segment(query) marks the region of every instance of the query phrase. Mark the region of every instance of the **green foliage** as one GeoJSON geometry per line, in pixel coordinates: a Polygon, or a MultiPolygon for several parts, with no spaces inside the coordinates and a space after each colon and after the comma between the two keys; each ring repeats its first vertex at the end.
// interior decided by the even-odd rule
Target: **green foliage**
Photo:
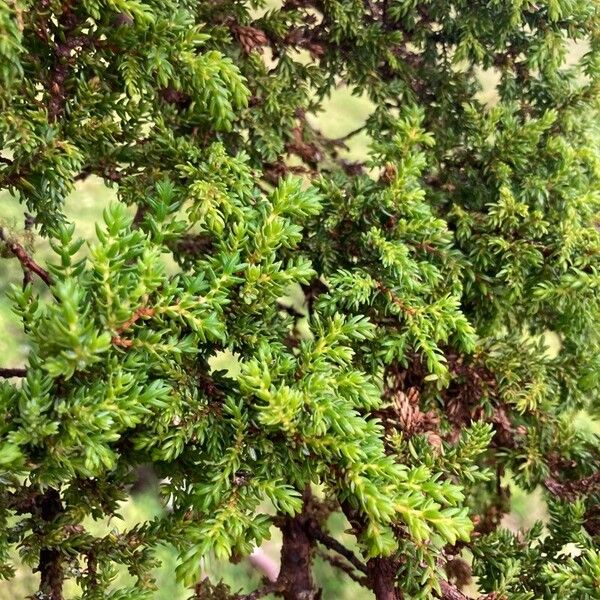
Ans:
{"type": "Polygon", "coordinates": [[[177,577],[199,597],[236,597],[222,584],[198,583],[203,562],[211,558],[235,562],[271,536],[274,526],[283,531],[282,572],[273,590],[289,598],[316,599],[309,571],[317,542],[340,552],[326,532],[328,514],[346,517],[360,556],[341,571],[363,571],[359,582],[380,597],[461,599],[468,578],[454,576],[450,566],[470,556],[479,592],[489,599],[600,598],[599,520],[600,444],[597,436],[580,428],[575,416],[597,417],[600,410],[600,265],[599,4],[585,0],[457,2],[290,0],[278,5],[246,0],[203,2],[164,0],[10,0],[0,4],[0,187],[18,198],[28,213],[25,231],[0,223],[1,257],[18,259],[26,275],[9,293],[29,344],[26,370],[0,370],[0,578],[11,579],[14,550],[27,567],[40,572],[39,599],[62,600],[65,580],[75,581],[81,600],[151,598],[158,547],[167,543],[178,551],[177,577]],[[345,156],[347,137],[330,139],[315,126],[327,98],[341,85],[374,104],[361,130],[369,139],[368,155],[354,163],[345,156]],[[116,516],[141,465],[151,465],[165,511],[122,532],[92,531],[82,523],[116,516]],[[65,200],[78,182],[93,174],[116,188],[117,200],[107,206],[87,247],[65,211],[65,200]],[[551,519],[525,532],[510,532],[501,523],[509,501],[505,473],[524,491],[544,486],[551,519]],[[48,240],[54,259],[39,266],[30,254],[34,233],[48,240]],[[482,103],[480,73],[495,73],[495,102],[482,103]],[[307,577],[286,562],[289,547],[300,557],[306,545],[307,577]],[[213,365],[227,352],[239,367],[224,372],[213,365]],[[116,583],[123,566],[135,580],[128,588],[116,583]],[[289,300],[302,289],[302,303],[289,300]],[[36,275],[49,289],[31,283],[36,275]]]}

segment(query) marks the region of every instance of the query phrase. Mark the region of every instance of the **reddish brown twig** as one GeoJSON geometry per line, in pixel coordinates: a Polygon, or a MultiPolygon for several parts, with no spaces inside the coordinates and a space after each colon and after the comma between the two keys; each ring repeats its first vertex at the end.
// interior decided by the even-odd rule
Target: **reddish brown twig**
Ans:
{"type": "Polygon", "coordinates": [[[414,308],[405,304],[402,300],[395,295],[393,291],[386,286],[381,282],[377,281],[376,284],[377,289],[378,289],[388,296],[391,302],[397,306],[404,312],[409,315],[414,316],[418,311],[414,308]]]}
{"type": "MultiPolygon", "coordinates": [[[[28,213],[25,214],[24,223],[25,231],[31,231],[35,223],[35,218],[28,213]]],[[[24,289],[33,282],[33,276],[32,271],[24,270],[23,275],[23,287],[24,289]]]]}
{"type": "Polygon", "coordinates": [[[148,307],[141,307],[135,311],[131,317],[126,321],[117,329],[117,333],[122,333],[127,330],[141,318],[146,318],[154,316],[155,312],[154,308],[148,307]]]}
{"type": "Polygon", "coordinates": [[[125,338],[120,337],[122,336],[115,336],[111,340],[113,345],[123,348],[130,348],[133,344],[132,340],[125,338]]]}
{"type": "Polygon", "coordinates": [[[27,252],[23,246],[16,241],[8,237],[3,229],[0,227],[0,241],[4,243],[5,247],[19,260],[24,271],[34,273],[49,286],[51,286],[53,282],[50,273],[37,264],[35,261],[27,252]]]}
{"type": "Polygon", "coordinates": [[[117,329],[117,335],[113,336],[112,340],[112,344],[119,347],[126,348],[131,347],[133,343],[131,339],[124,338],[119,334],[121,334],[131,328],[139,319],[151,317],[155,314],[155,309],[148,307],[141,307],[134,312],[130,318],[123,323],[117,329]]]}

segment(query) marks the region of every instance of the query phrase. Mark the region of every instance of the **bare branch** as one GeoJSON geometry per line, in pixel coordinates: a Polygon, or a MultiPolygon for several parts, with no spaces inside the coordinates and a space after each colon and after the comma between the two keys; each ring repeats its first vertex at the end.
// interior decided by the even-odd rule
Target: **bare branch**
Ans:
{"type": "Polygon", "coordinates": [[[333,144],[342,144],[356,135],[357,135],[366,129],[367,125],[364,124],[352,130],[346,134],[338,138],[330,140],[333,144]]]}
{"type": "Polygon", "coordinates": [[[237,596],[237,600],[256,600],[270,594],[279,594],[283,589],[280,583],[272,582],[248,594],[244,595],[237,596]]]}
{"type": "MultiPolygon", "coordinates": [[[[444,579],[440,579],[441,597],[440,595],[441,600],[472,600],[457,588],[444,579]]],[[[483,595],[477,597],[477,600],[500,600],[494,592],[483,595]]]]}
{"type": "Polygon", "coordinates": [[[441,596],[441,600],[469,600],[466,596],[455,587],[445,580],[440,580],[441,596]]]}
{"type": "Polygon", "coordinates": [[[309,535],[329,549],[336,552],[348,560],[356,569],[362,573],[367,573],[367,567],[354,553],[332,537],[316,527],[311,527],[309,530],[309,535]]]}
{"type": "Polygon", "coordinates": [[[365,576],[361,576],[357,574],[353,566],[338,556],[332,555],[322,550],[317,553],[322,559],[326,561],[334,567],[344,572],[352,579],[361,585],[361,586],[370,588],[368,580],[365,576]]]}
{"type": "Polygon", "coordinates": [[[595,473],[587,477],[578,480],[561,482],[553,477],[546,479],[544,483],[545,487],[553,494],[564,500],[573,500],[578,496],[592,492],[600,488],[600,473],[595,473]]]}
{"type": "Polygon", "coordinates": [[[0,241],[4,243],[7,248],[19,261],[24,271],[28,271],[35,274],[49,286],[53,284],[51,276],[48,272],[35,262],[33,258],[29,255],[23,246],[14,240],[7,237],[5,231],[0,227],[0,241]]]}
{"type": "MultiPolygon", "coordinates": [[[[24,220],[24,226],[26,231],[30,231],[33,227],[35,223],[35,218],[31,215],[29,213],[25,213],[24,220]]],[[[33,282],[33,273],[29,270],[23,270],[23,287],[24,289],[33,282]]]]}
{"type": "Polygon", "coordinates": [[[17,377],[25,377],[27,374],[27,369],[23,368],[0,368],[0,377],[4,378],[17,377]]]}

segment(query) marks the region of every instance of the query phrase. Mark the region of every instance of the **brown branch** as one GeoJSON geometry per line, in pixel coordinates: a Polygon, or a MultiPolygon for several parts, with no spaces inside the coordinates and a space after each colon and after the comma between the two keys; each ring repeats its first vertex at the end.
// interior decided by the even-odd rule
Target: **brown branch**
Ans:
{"type": "MultiPolygon", "coordinates": [[[[52,547],[43,547],[40,549],[38,569],[40,573],[40,582],[39,591],[43,597],[49,600],[64,600],[63,589],[64,577],[63,554],[59,549],[52,547]]],[[[41,497],[37,507],[42,520],[49,524],[56,520],[63,510],[59,492],[55,489],[49,488],[41,497]]]]}
{"type": "Polygon", "coordinates": [[[98,586],[98,576],[97,578],[98,561],[95,550],[93,549],[88,552],[86,556],[87,564],[87,573],[90,587],[95,590],[98,586]]]}
{"type": "Polygon", "coordinates": [[[395,557],[376,557],[369,560],[367,564],[367,577],[370,587],[374,593],[377,600],[403,600],[403,595],[396,585],[396,576],[400,562],[395,557]]]}
{"type": "Polygon", "coordinates": [[[440,580],[441,598],[443,600],[469,600],[466,596],[455,587],[448,582],[444,580],[440,580]]]}
{"type": "MultiPolygon", "coordinates": [[[[440,596],[441,600],[473,600],[447,581],[440,578],[440,584],[441,594],[440,596]]],[[[478,596],[476,600],[503,600],[503,597],[499,597],[497,593],[491,592],[493,593],[478,596]]]]}
{"type": "Polygon", "coordinates": [[[302,512],[293,517],[286,516],[279,519],[278,526],[282,532],[281,565],[279,575],[276,583],[279,587],[284,600],[318,600],[321,591],[315,585],[312,572],[312,565],[314,548],[312,537],[308,534],[312,524],[312,517],[310,513],[311,493],[308,486],[303,494],[304,504],[302,512]]]}
{"type": "MultiPolygon", "coordinates": [[[[25,231],[30,231],[33,227],[35,223],[35,218],[31,215],[29,213],[25,213],[24,225],[25,231]]],[[[23,275],[23,289],[25,289],[28,285],[33,283],[33,276],[32,271],[24,270],[23,275]]]]}
{"type": "Polygon", "coordinates": [[[348,575],[352,579],[361,585],[361,586],[370,588],[368,580],[365,576],[358,575],[352,565],[338,556],[332,555],[322,550],[317,553],[322,559],[326,561],[335,568],[339,569],[348,575]]]}
{"type": "Polygon", "coordinates": [[[0,227],[0,240],[7,248],[19,261],[24,271],[28,271],[35,274],[49,286],[51,286],[53,282],[51,276],[48,272],[35,262],[33,258],[29,255],[23,246],[16,241],[8,238],[4,230],[0,227]]]}
{"type": "Polygon", "coordinates": [[[142,204],[138,204],[134,218],[132,224],[132,228],[138,229],[142,223],[148,211],[148,207],[142,204]]]}
{"type": "MultiPolygon", "coordinates": [[[[65,35],[64,39],[54,45],[53,52],[54,56],[48,84],[48,91],[49,95],[47,109],[49,122],[54,123],[58,121],[64,111],[67,100],[66,83],[72,72],[74,61],[70,53],[76,48],[88,45],[89,40],[84,36],[75,36],[74,32],[79,24],[78,16],[72,10],[72,0],[68,0],[63,7],[63,11],[58,19],[58,23],[65,35]]],[[[46,37],[49,38],[48,25],[47,20],[44,24],[46,37]]]]}
{"type": "Polygon", "coordinates": [[[152,317],[155,313],[155,309],[148,307],[141,307],[135,311],[134,311],[133,315],[120,326],[117,329],[117,333],[122,333],[127,330],[131,328],[139,319],[152,317]]]}
{"type": "Polygon", "coordinates": [[[248,594],[244,595],[240,595],[236,597],[236,600],[256,600],[270,594],[280,594],[283,590],[282,585],[276,582],[272,582],[248,594]]]}
{"type": "Polygon", "coordinates": [[[214,240],[209,236],[205,234],[195,234],[184,234],[175,240],[166,242],[169,249],[176,254],[186,255],[194,257],[198,257],[211,252],[214,245],[214,240]]]}
{"type": "Polygon", "coordinates": [[[388,296],[391,302],[400,308],[404,312],[409,315],[414,316],[418,311],[414,308],[405,304],[402,300],[395,295],[393,291],[386,286],[381,282],[377,281],[376,284],[377,289],[378,289],[388,296]]]}
{"type": "Polygon", "coordinates": [[[545,480],[544,484],[547,489],[553,494],[564,500],[573,500],[578,496],[588,494],[593,491],[600,488],[600,471],[587,477],[573,481],[560,482],[556,479],[552,477],[545,480]]]}
{"type": "Polygon", "coordinates": [[[343,144],[350,139],[356,135],[357,135],[366,129],[368,125],[364,124],[352,130],[346,134],[338,138],[330,140],[332,144],[337,145],[343,144]]]}
{"type": "Polygon", "coordinates": [[[297,175],[307,175],[314,178],[318,172],[314,169],[308,169],[307,167],[300,165],[287,165],[281,160],[275,163],[265,165],[263,172],[263,176],[266,182],[272,185],[277,186],[282,178],[291,173],[297,175]]]}
{"type": "Polygon", "coordinates": [[[100,165],[95,167],[91,166],[84,167],[73,179],[77,182],[86,180],[89,176],[94,175],[113,182],[119,182],[125,175],[123,171],[118,171],[116,165],[100,165]]]}
{"type": "Polygon", "coordinates": [[[0,368],[0,377],[4,378],[17,377],[26,377],[27,373],[27,369],[23,368],[0,368]]]}
{"type": "MultiPolygon", "coordinates": [[[[396,586],[396,576],[399,565],[399,560],[395,557],[379,557],[369,559],[366,565],[366,573],[368,586],[374,593],[376,600],[402,600],[403,597],[401,592],[396,586]]],[[[365,529],[365,526],[362,514],[356,509],[350,506],[348,502],[342,502],[341,505],[342,510],[355,532],[359,534],[365,529]]]]}
{"type": "Polygon", "coordinates": [[[311,527],[309,530],[309,535],[329,549],[336,552],[348,560],[352,565],[355,568],[362,573],[367,574],[367,567],[354,553],[332,537],[316,527],[311,527]]]}

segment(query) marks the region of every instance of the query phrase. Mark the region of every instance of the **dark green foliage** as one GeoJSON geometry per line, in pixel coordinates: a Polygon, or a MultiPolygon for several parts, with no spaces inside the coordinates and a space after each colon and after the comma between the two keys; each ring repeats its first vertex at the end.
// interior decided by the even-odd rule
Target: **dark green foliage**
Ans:
{"type": "MultiPolygon", "coordinates": [[[[24,286],[14,285],[10,296],[30,344],[26,370],[1,369],[0,408],[0,576],[11,578],[10,555],[17,547],[25,564],[41,572],[39,599],[62,600],[65,579],[77,580],[83,600],[151,598],[154,548],[168,542],[181,552],[177,576],[193,587],[206,556],[235,560],[250,553],[277,525],[284,533],[280,578],[260,591],[298,600],[317,599],[310,566],[317,542],[344,557],[344,566],[381,600],[436,597],[459,600],[470,577],[452,570],[471,556],[482,599],[600,599],[600,443],[581,422],[600,416],[600,287],[599,4],[589,0],[506,1],[294,0],[266,7],[262,1],[120,0],[5,0],[0,3],[0,186],[19,198],[54,251],[54,262],[39,266],[30,255],[32,233],[0,224],[3,256],[18,258],[25,272],[24,286]],[[324,100],[341,85],[375,105],[364,126],[371,148],[362,163],[344,158],[345,139],[329,139],[315,127],[324,100]],[[94,536],[81,525],[85,518],[113,516],[143,464],[153,466],[168,513],[124,533],[94,536]],[[75,183],[94,174],[117,188],[119,201],[108,206],[87,253],[62,208],[75,183]],[[543,486],[551,520],[526,532],[509,532],[500,521],[510,506],[506,475],[527,492],[543,486]],[[353,556],[327,533],[326,515],[343,512],[361,555],[353,556]],[[137,582],[126,590],[112,587],[116,565],[125,565],[137,582]],[[480,78],[487,72],[497,76],[494,100],[482,102],[480,78]],[[237,368],[216,371],[213,360],[230,352],[237,368]],[[292,307],[288,295],[302,288],[305,304],[292,307]],[[49,285],[48,292],[31,284],[36,274],[49,285]]],[[[197,585],[195,597],[233,597],[225,586],[197,585]]]]}

